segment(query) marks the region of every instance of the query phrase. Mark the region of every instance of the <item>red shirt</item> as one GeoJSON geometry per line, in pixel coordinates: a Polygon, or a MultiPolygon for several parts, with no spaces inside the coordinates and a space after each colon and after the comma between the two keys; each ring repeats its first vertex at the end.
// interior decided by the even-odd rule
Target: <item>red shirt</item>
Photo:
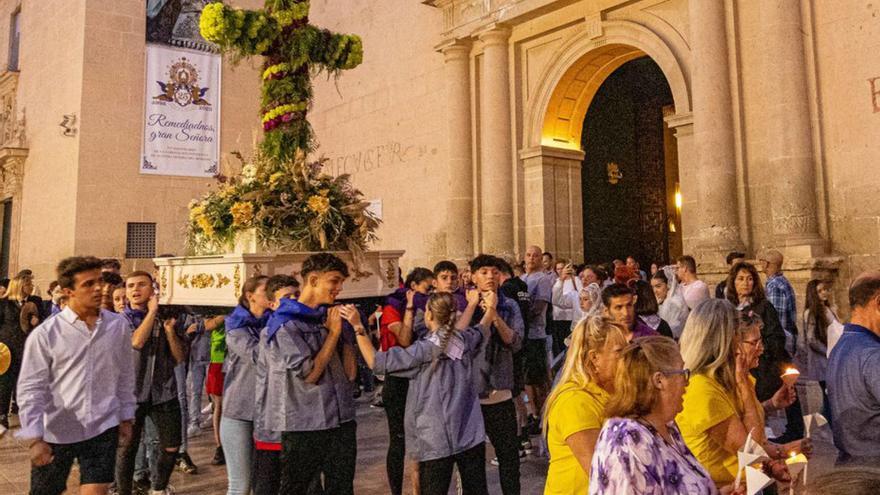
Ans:
{"type": "Polygon", "coordinates": [[[380,330],[380,348],[382,351],[386,351],[391,348],[399,345],[395,334],[388,328],[390,324],[402,322],[402,317],[394,307],[390,305],[385,305],[382,311],[380,330]]]}

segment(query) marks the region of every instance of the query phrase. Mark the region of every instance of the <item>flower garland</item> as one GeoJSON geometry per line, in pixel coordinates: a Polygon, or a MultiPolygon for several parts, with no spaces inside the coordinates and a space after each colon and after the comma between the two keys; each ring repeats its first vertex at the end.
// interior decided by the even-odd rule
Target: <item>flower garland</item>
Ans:
{"type": "Polygon", "coordinates": [[[210,3],[203,9],[199,24],[202,36],[237,59],[254,55],[263,55],[265,59],[262,75],[261,104],[262,123],[265,134],[261,147],[265,156],[283,161],[292,159],[298,150],[313,151],[313,136],[311,128],[306,120],[306,115],[312,96],[311,76],[316,71],[326,70],[336,76],[343,70],[351,69],[362,63],[364,52],[362,41],[357,35],[335,33],[308,25],[309,0],[265,0],[265,9],[256,11],[231,8],[220,2],[210,3]]]}

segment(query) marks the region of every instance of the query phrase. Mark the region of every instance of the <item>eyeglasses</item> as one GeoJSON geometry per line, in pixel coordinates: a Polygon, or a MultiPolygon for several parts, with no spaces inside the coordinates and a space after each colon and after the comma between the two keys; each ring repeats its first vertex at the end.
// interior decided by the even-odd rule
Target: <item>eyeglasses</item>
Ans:
{"type": "Polygon", "coordinates": [[[686,382],[690,382],[689,381],[691,374],[691,370],[686,368],[679,370],[669,370],[661,371],[662,374],[667,375],[683,375],[686,382]]]}

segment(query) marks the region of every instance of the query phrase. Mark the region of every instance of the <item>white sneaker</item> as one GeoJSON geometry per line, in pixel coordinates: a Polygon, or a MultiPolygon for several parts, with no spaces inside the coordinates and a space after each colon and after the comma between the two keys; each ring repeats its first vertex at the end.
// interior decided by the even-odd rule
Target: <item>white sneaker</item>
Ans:
{"type": "Polygon", "coordinates": [[[202,434],[202,429],[196,424],[191,424],[187,429],[187,437],[190,438],[198,436],[202,434]]]}

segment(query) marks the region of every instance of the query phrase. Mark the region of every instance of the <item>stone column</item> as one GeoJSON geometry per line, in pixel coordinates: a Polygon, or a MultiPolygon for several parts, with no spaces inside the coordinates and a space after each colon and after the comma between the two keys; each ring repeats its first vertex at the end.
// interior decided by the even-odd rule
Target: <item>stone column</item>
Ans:
{"type": "Polygon", "coordinates": [[[473,193],[471,141],[470,44],[471,43],[454,40],[438,47],[445,57],[444,73],[446,92],[448,166],[447,172],[446,225],[446,253],[449,258],[458,261],[470,259],[474,255],[473,228],[473,193]]]}
{"type": "Polygon", "coordinates": [[[484,46],[480,74],[480,128],[481,186],[480,195],[482,219],[482,252],[498,254],[511,254],[514,250],[513,211],[513,193],[514,168],[512,162],[511,125],[509,86],[508,43],[510,30],[500,26],[494,26],[478,35],[484,46]]]}
{"type": "Polygon", "coordinates": [[[698,200],[699,208],[693,223],[696,230],[694,234],[697,253],[702,260],[713,262],[721,252],[742,248],[737,211],[737,185],[729,67],[724,2],[717,0],[689,1],[690,30],[693,61],[692,91],[693,97],[693,166],[686,170],[682,167],[681,176],[694,175],[696,191],[685,190],[683,181],[682,194],[685,201],[698,200]],[[696,193],[699,197],[688,197],[696,193]]]}
{"type": "Polygon", "coordinates": [[[808,95],[808,87],[803,38],[800,0],[773,0],[760,2],[766,69],[763,74],[768,94],[766,110],[768,118],[767,149],[768,164],[774,172],[771,206],[773,230],[777,242],[788,249],[800,247],[807,248],[801,254],[808,257],[824,254],[824,243],[818,234],[816,185],[808,95]]]}

